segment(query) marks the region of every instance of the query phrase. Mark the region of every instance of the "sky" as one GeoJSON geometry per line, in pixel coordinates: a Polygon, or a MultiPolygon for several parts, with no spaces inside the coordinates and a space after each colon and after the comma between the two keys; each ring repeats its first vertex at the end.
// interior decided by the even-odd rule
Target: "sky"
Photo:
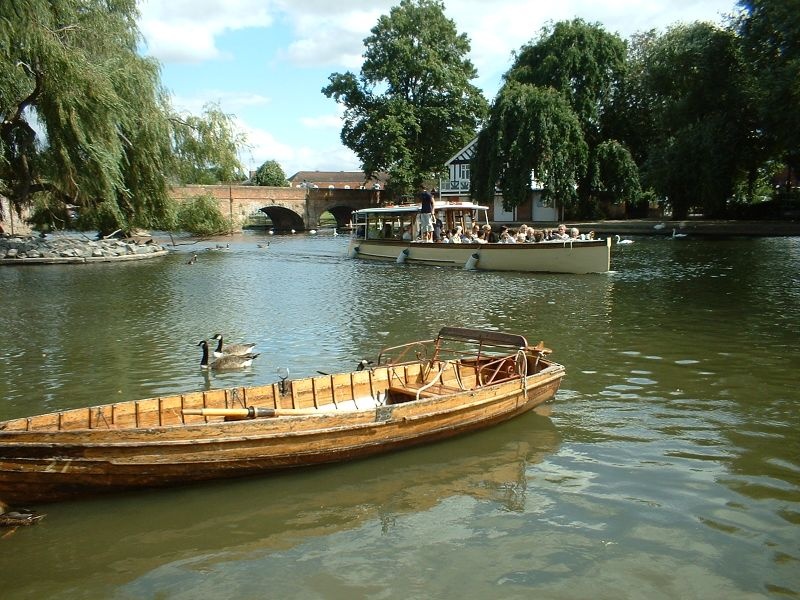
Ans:
{"type": "MultiPolygon", "coordinates": [[[[359,158],[340,142],[342,107],[321,93],[332,73],[360,72],[364,42],[380,16],[389,13],[401,0],[139,0],[139,27],[144,39],[142,53],[159,60],[163,85],[171,94],[175,109],[200,116],[206,104],[215,103],[234,119],[237,130],[246,136],[248,146],[241,157],[246,170],[253,170],[267,160],[278,161],[288,178],[299,171],[361,171],[359,158]]],[[[471,44],[470,58],[479,73],[474,83],[491,103],[499,89],[502,76],[511,65],[512,53],[538,37],[542,27],[549,23],[578,18],[599,24],[627,40],[632,34],[653,29],[662,32],[674,24],[707,21],[721,24],[737,8],[734,0],[444,0],[445,15],[455,23],[458,32],[467,34],[471,44]]]]}

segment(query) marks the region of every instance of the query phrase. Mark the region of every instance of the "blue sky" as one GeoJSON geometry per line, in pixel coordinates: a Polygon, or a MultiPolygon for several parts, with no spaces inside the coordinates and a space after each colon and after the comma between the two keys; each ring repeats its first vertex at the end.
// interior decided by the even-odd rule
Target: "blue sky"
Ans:
{"type": "MultiPolygon", "coordinates": [[[[267,160],[277,160],[289,177],[299,170],[360,170],[359,159],[339,142],[341,109],[320,92],[333,72],[359,72],[364,40],[381,15],[386,14],[401,0],[138,0],[141,13],[139,25],[145,40],[144,53],[156,58],[162,64],[162,82],[172,95],[175,108],[198,115],[207,102],[218,103],[225,112],[234,116],[237,127],[248,139],[249,149],[241,156],[246,168],[253,169],[267,160]]],[[[579,17],[590,22],[597,22],[626,39],[634,33],[651,29],[662,31],[675,23],[702,20],[719,23],[737,7],[733,0],[445,0],[445,13],[471,41],[471,59],[480,75],[474,82],[491,102],[498,90],[501,76],[510,67],[512,52],[536,37],[545,23],[579,17]]]]}

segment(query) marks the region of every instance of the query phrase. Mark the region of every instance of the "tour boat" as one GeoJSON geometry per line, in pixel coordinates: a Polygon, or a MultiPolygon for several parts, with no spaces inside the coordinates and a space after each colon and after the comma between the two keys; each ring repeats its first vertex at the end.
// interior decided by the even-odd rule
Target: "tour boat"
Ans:
{"type": "MultiPolygon", "coordinates": [[[[349,256],[354,258],[457,267],[478,270],[566,273],[578,274],[607,272],[610,268],[611,239],[576,239],[552,241],[512,243],[448,243],[423,241],[419,222],[420,204],[403,204],[367,208],[353,212],[352,235],[348,250],[349,256]]],[[[475,225],[488,225],[488,207],[468,202],[451,202],[435,201],[435,216],[441,220],[444,231],[454,230],[459,226],[466,232],[475,225]]]]}
{"type": "Polygon", "coordinates": [[[523,335],[444,326],[434,339],[417,341],[383,349],[375,361],[362,361],[354,371],[290,380],[285,369],[277,382],[262,386],[219,389],[78,408],[0,422],[0,500],[8,504],[43,503],[78,496],[249,475],[274,470],[355,459],[439,440],[505,421],[553,399],[565,371],[563,366],[550,360],[543,342],[531,347],[523,335]]]}

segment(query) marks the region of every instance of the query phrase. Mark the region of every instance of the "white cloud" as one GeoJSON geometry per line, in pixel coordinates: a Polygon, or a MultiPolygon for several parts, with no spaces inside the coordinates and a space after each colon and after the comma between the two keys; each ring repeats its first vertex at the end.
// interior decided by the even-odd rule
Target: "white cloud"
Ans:
{"type": "Polygon", "coordinates": [[[274,160],[279,163],[288,177],[299,171],[306,170],[319,170],[323,171],[342,170],[360,170],[360,162],[353,152],[339,144],[329,144],[324,147],[290,144],[284,143],[275,138],[273,134],[263,129],[252,127],[243,121],[237,120],[236,125],[247,137],[249,148],[243,153],[242,161],[248,170],[253,170],[268,160],[274,160]]]}
{"type": "Polygon", "coordinates": [[[221,57],[216,44],[216,37],[227,31],[253,27],[269,27],[273,22],[273,17],[268,11],[263,0],[139,0],[140,15],[139,26],[146,40],[148,53],[164,62],[198,62],[221,57]]]}
{"type": "Polygon", "coordinates": [[[341,116],[337,115],[321,115],[323,116],[311,117],[304,117],[299,120],[306,127],[313,129],[335,129],[340,130],[342,126],[341,116]]]}
{"type": "Polygon", "coordinates": [[[172,106],[179,112],[186,112],[196,115],[200,115],[204,106],[209,103],[219,104],[225,113],[236,113],[241,109],[250,107],[268,105],[271,101],[269,97],[249,92],[210,89],[200,91],[191,96],[172,95],[172,106]]]}

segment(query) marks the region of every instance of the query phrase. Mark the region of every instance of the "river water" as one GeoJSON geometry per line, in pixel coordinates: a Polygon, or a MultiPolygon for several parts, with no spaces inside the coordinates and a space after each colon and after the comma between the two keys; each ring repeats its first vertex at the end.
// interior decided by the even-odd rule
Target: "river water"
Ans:
{"type": "Polygon", "coordinates": [[[495,428],[442,443],[363,461],[235,481],[121,495],[38,507],[48,516],[38,525],[0,535],[0,578],[3,599],[160,598],[444,599],[525,598],[738,599],[800,597],[800,238],[743,239],[635,238],[635,244],[612,247],[612,273],[588,276],[474,272],[421,266],[369,263],[346,258],[346,236],[273,236],[267,248],[260,233],[183,246],[171,256],[138,263],[0,268],[0,418],[199,389],[274,382],[278,366],[288,366],[292,377],[351,369],[361,357],[374,357],[382,346],[433,336],[443,324],[521,332],[533,343],[544,340],[568,371],[553,405],[495,428]],[[262,354],[247,372],[203,375],[197,341],[219,332],[232,341],[256,341],[262,354]],[[229,241],[230,250],[204,250],[229,241]],[[197,264],[185,264],[196,250],[197,264]]]}

